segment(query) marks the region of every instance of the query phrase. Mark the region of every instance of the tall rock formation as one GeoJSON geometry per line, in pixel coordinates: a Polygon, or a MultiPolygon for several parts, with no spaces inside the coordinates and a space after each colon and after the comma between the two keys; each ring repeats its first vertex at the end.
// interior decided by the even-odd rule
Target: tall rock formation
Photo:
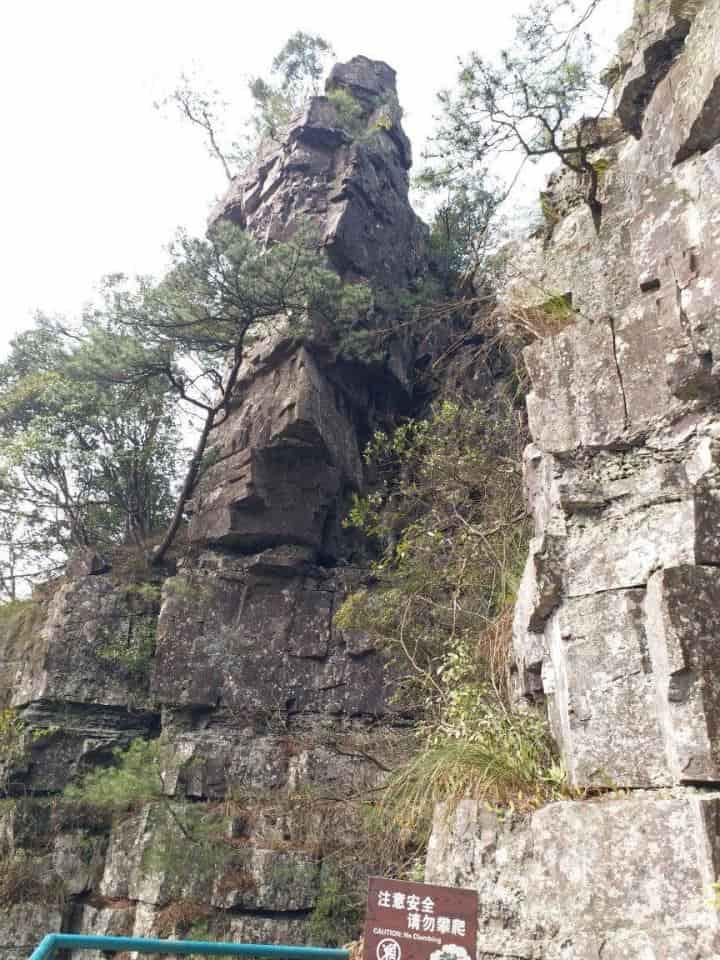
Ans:
{"type": "Polygon", "coordinates": [[[428,879],[477,885],[481,895],[481,957],[592,960],[720,958],[720,922],[711,901],[720,866],[720,461],[720,5],[716,0],[638,2],[634,24],[623,39],[619,64],[613,69],[618,125],[606,124],[607,145],[591,159],[600,173],[600,223],[584,201],[586,185],[569,170],[553,177],[546,197],[553,228],[518,253],[515,278],[504,296],[536,308],[564,297],[572,324],[526,349],[532,385],[528,407],[532,441],[525,454],[527,491],[536,530],[518,599],[514,629],[514,683],[519,704],[546,710],[571,782],[580,791],[611,791],[595,800],[554,803],[520,823],[504,824],[465,801],[448,824],[439,816],[428,861],[428,879]]]}
{"type": "MultiPolygon", "coordinates": [[[[232,414],[215,441],[212,460],[194,500],[189,547],[171,578],[142,576],[118,556],[109,567],[91,554],[78,558],[36,614],[0,622],[0,707],[15,707],[25,724],[25,752],[9,759],[10,800],[0,808],[0,860],[7,872],[18,862],[53,882],[0,882],[0,945],[17,944],[19,957],[47,930],[164,936],[199,932],[218,938],[304,943],[308,919],[332,868],[328,850],[351,850],[359,871],[357,814],[346,799],[379,780],[409,721],[390,701],[384,659],[364,635],[334,628],[333,610],[358,575],[343,557],[341,518],[347,496],[363,484],[362,446],[377,420],[408,404],[414,345],[400,336],[384,338],[388,350],[370,364],[341,358],[331,333],[317,331],[300,344],[279,330],[257,345],[245,363],[232,414]],[[57,797],[68,782],[110,760],[112,749],[162,734],[161,778],[166,796],[186,798],[224,815],[231,858],[211,871],[201,866],[199,848],[175,831],[173,843],[186,870],[152,869],[152,850],[169,837],[163,804],[137,810],[112,826],[85,810],[74,814],[57,797]]],[[[326,97],[314,97],[277,146],[249,173],[236,179],[214,216],[237,221],[264,243],[287,238],[300,229],[313,234],[342,278],[405,291],[425,270],[426,230],[408,205],[409,144],[401,128],[394,73],[387,65],[359,57],[333,68],[326,97]]],[[[387,312],[366,320],[392,326],[396,318],[387,312]]]]}
{"type": "MultiPolygon", "coordinates": [[[[359,489],[362,481],[361,448],[377,414],[395,412],[402,403],[412,365],[412,346],[405,337],[392,337],[370,376],[366,367],[339,357],[326,330],[299,349],[282,331],[271,335],[249,355],[239,382],[237,408],[214,445],[217,463],[207,474],[198,494],[190,537],[198,543],[227,544],[244,552],[285,544],[301,545],[331,561],[337,552],[338,506],[346,492],[359,489]]],[[[237,222],[264,244],[289,239],[300,230],[314,237],[344,281],[367,280],[376,288],[397,292],[408,288],[426,269],[426,229],[408,203],[408,172],[411,162],[410,146],[401,126],[394,71],[385,64],[359,57],[334,67],[327,81],[327,96],[313,98],[276,149],[265,148],[259,165],[236,179],[212,216],[237,222]]],[[[380,313],[366,322],[392,326],[396,317],[380,313]]]]}

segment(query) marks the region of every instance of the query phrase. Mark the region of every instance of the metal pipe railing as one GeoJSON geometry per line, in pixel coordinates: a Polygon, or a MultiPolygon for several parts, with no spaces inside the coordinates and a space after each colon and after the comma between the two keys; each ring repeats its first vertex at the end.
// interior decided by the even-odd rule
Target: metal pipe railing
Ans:
{"type": "Polygon", "coordinates": [[[349,952],[345,949],[274,945],[177,940],[167,940],[131,937],[101,936],[74,934],[48,934],[40,943],[30,956],[29,960],[51,960],[53,953],[57,950],[93,949],[107,952],[134,951],[144,953],[183,954],[204,954],[210,956],[269,958],[288,960],[349,960],[349,952]]]}

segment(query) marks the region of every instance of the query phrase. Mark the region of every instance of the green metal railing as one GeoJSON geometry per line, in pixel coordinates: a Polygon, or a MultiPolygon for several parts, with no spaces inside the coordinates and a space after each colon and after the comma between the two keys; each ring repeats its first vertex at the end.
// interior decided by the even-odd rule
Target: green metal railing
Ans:
{"type": "Polygon", "coordinates": [[[270,958],[277,960],[349,960],[349,951],[342,949],[273,945],[176,940],[168,940],[128,937],[83,935],[79,934],[48,934],[40,943],[28,960],[50,960],[56,950],[70,950],[93,949],[105,952],[134,951],[144,953],[183,954],[203,954],[211,956],[270,958]]]}

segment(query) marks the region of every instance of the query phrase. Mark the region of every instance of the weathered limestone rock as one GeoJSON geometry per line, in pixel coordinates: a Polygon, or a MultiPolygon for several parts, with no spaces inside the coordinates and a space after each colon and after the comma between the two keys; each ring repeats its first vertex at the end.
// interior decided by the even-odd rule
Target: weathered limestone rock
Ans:
{"type": "Polygon", "coordinates": [[[146,734],[156,721],[148,700],[149,665],[153,655],[160,586],[117,580],[106,571],[83,569],[77,578],[68,576],[56,586],[48,600],[30,607],[8,633],[4,662],[0,662],[0,701],[18,710],[28,728],[26,759],[11,776],[15,789],[61,790],[82,765],[109,759],[113,748],[126,746],[136,736],[146,734]]]}
{"type": "Polygon", "coordinates": [[[503,298],[536,309],[559,296],[574,310],[573,322],[535,342],[525,353],[533,388],[527,403],[533,442],[525,453],[526,490],[535,529],[516,607],[512,675],[519,707],[546,711],[571,784],[601,795],[555,804],[503,823],[471,800],[436,815],[427,866],[427,880],[476,887],[480,898],[480,957],[510,960],[713,960],[720,956],[720,923],[712,899],[720,865],[718,634],[720,627],[719,399],[720,159],[717,96],[720,61],[720,4],[715,0],[662,0],[637,4],[635,22],[625,38],[614,77],[617,113],[628,136],[612,136],[594,159],[602,160],[598,219],[582,201],[582,185],[567,170],[553,177],[545,200],[557,217],[551,233],[518,251],[516,275],[503,298]]]}
{"type": "Polygon", "coordinates": [[[454,813],[438,808],[426,866],[426,881],[479,889],[479,958],[519,958],[537,960],[706,960],[720,955],[720,920],[711,902],[718,869],[718,821],[720,793],[696,793],[686,789],[677,795],[650,793],[591,802],[555,802],[522,820],[517,818],[504,823],[473,800],[462,801],[454,813]]]}
{"type": "Polygon", "coordinates": [[[581,786],[615,783],[632,787],[720,781],[713,740],[720,715],[714,688],[712,643],[714,567],[720,563],[720,510],[718,460],[720,412],[717,358],[720,227],[720,143],[706,112],[720,67],[720,7],[716,0],[699,3],[639,4],[633,34],[637,47],[617,83],[618,113],[632,136],[612,140],[597,154],[604,162],[599,230],[591,229],[587,206],[566,201],[573,193],[573,174],[555,176],[548,197],[561,217],[543,251],[536,240],[520,257],[522,278],[504,295],[540,304],[550,295],[565,297],[580,318],[557,334],[535,342],[525,353],[533,387],[527,406],[534,443],[526,457],[527,488],[536,531],[520,593],[515,622],[517,696],[535,705],[545,699],[572,783],[581,786]]]}
{"type": "Polygon", "coordinates": [[[608,82],[614,82],[618,114],[628,131],[637,137],[641,136],[643,118],[647,105],[652,98],[658,85],[667,74],[675,57],[679,54],[700,5],[694,0],[660,0],[654,3],[636,4],[634,20],[631,27],[621,36],[617,60],[608,71],[608,82]]]}
{"type": "Polygon", "coordinates": [[[333,67],[325,87],[330,97],[313,97],[302,115],[291,123],[282,144],[264,156],[259,166],[236,178],[212,217],[225,216],[242,225],[261,241],[288,239],[299,228],[314,230],[341,275],[370,278],[388,287],[405,286],[423,271],[426,230],[408,203],[408,170],[411,165],[410,144],[402,129],[394,72],[387,64],[361,57],[333,67]],[[357,102],[361,115],[350,125],[330,98],[334,90],[345,91],[357,102]]]}
{"type": "Polygon", "coordinates": [[[4,908],[0,914],[0,940],[3,960],[25,960],[39,942],[47,933],[61,931],[65,918],[62,910],[54,905],[27,900],[4,908]]]}
{"type": "Polygon", "coordinates": [[[191,536],[249,551],[285,544],[294,544],[321,549],[329,520],[346,488],[358,489],[362,480],[362,465],[349,402],[323,374],[312,354],[304,347],[286,356],[253,356],[253,370],[239,386],[250,394],[234,416],[220,428],[212,446],[218,462],[205,475],[191,528],[191,536]]]}
{"type": "Polygon", "coordinates": [[[720,624],[720,569],[688,565],[658,571],[649,580],[646,597],[648,652],[654,675],[658,718],[664,729],[668,768],[675,780],[717,783],[719,765],[718,750],[720,746],[717,725],[720,714],[720,652],[717,641],[720,624]]]}

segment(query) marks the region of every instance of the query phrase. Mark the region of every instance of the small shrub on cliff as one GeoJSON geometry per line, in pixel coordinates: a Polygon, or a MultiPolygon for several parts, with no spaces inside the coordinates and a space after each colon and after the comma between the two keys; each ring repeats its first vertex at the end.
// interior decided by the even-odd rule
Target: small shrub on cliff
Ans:
{"type": "Polygon", "coordinates": [[[163,781],[160,763],[160,745],[158,740],[135,739],[126,750],[115,749],[116,764],[110,767],[97,769],[87,774],[79,784],[67,787],[65,793],[67,799],[81,801],[97,806],[121,810],[158,800],[164,796],[163,781]]]}
{"type": "Polygon", "coordinates": [[[499,308],[496,316],[505,337],[519,343],[527,344],[539,339],[554,336],[575,322],[579,319],[567,295],[545,291],[526,291],[516,290],[499,308]],[[538,300],[538,294],[546,296],[543,300],[538,300]]]}
{"type": "Polygon", "coordinates": [[[425,729],[420,735],[420,748],[410,761],[391,776],[381,802],[384,818],[400,830],[423,839],[429,835],[434,807],[441,802],[454,802],[464,797],[474,797],[493,807],[535,805],[543,802],[551,795],[554,782],[551,776],[555,762],[553,746],[545,723],[535,716],[514,713],[492,691],[477,684],[466,684],[460,693],[464,703],[457,712],[458,728],[425,729]]]}
{"type": "Polygon", "coordinates": [[[472,662],[479,678],[503,688],[507,637],[497,634],[498,619],[512,600],[526,551],[527,530],[523,505],[520,460],[525,436],[521,418],[509,401],[499,401],[495,410],[479,402],[465,404],[447,400],[438,405],[429,419],[402,424],[392,435],[377,432],[365,455],[379,480],[374,491],[355,500],[347,522],[373,540],[382,555],[373,565],[373,585],[351,596],[338,613],[337,622],[342,628],[368,630],[402,661],[405,693],[416,705],[432,713],[449,701],[443,678],[457,682],[454,664],[472,662]]]}
{"type": "Polygon", "coordinates": [[[323,864],[320,886],[313,910],[308,925],[309,942],[331,947],[340,946],[358,936],[363,914],[363,892],[353,889],[346,875],[329,862],[323,864]]]}
{"type": "Polygon", "coordinates": [[[0,793],[7,789],[13,766],[23,757],[25,750],[25,725],[14,708],[10,707],[0,710],[0,793]]]}
{"type": "Polygon", "coordinates": [[[166,787],[163,765],[163,743],[159,740],[136,739],[126,750],[115,750],[116,765],[92,771],[78,784],[66,787],[65,798],[72,801],[111,810],[116,814],[147,808],[153,822],[152,841],[144,853],[144,864],[150,870],[163,873],[170,879],[182,878],[190,857],[195,873],[212,876],[223,868],[232,852],[224,842],[225,818],[207,804],[191,804],[170,795],[166,787]]]}
{"type": "Polygon", "coordinates": [[[337,88],[327,93],[327,98],[334,107],[341,127],[353,139],[365,131],[364,112],[363,107],[345,88],[337,88]]]}
{"type": "Polygon", "coordinates": [[[127,634],[123,635],[112,634],[107,637],[105,643],[96,650],[99,658],[110,663],[116,664],[123,668],[131,679],[141,682],[147,678],[155,651],[157,627],[156,616],[136,616],[131,619],[127,634]]]}
{"type": "Polygon", "coordinates": [[[552,746],[544,723],[534,717],[514,714],[508,703],[507,674],[513,601],[526,554],[528,533],[524,509],[520,463],[525,434],[523,421],[511,402],[498,398],[494,405],[444,400],[426,421],[410,421],[391,434],[376,433],[366,457],[379,476],[376,490],[355,501],[347,522],[367,533],[381,554],[373,566],[373,581],[345,601],[335,620],[341,628],[364,630],[383,644],[394,662],[393,673],[400,677],[398,702],[420,715],[414,754],[392,772],[376,805],[380,828],[411,853],[427,836],[435,803],[472,795],[494,806],[537,802],[549,793],[546,777],[554,762],[552,746]]]}

